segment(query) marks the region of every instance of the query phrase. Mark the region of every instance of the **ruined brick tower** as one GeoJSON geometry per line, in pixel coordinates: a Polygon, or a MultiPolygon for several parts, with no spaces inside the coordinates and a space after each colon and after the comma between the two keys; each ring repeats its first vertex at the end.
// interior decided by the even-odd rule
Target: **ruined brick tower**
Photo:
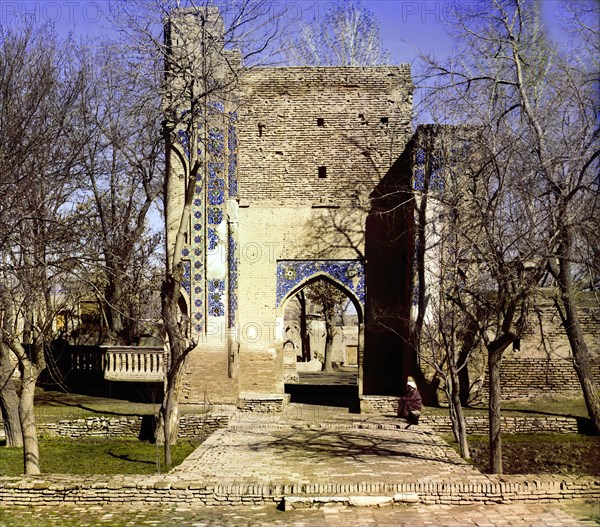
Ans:
{"type": "Polygon", "coordinates": [[[168,249],[172,253],[184,203],[185,180],[191,170],[197,170],[190,224],[185,226],[184,261],[185,271],[183,312],[187,315],[190,335],[199,341],[187,364],[185,402],[200,402],[204,400],[251,405],[283,400],[285,359],[283,349],[283,316],[286,304],[302,287],[321,276],[343,290],[354,304],[360,321],[359,356],[359,392],[367,394],[399,394],[405,354],[410,303],[411,207],[406,189],[411,176],[399,159],[411,135],[412,87],[409,67],[261,67],[244,70],[235,52],[217,49],[223,23],[216,9],[201,11],[177,11],[167,25],[167,41],[173,61],[168,73],[168,104],[173,111],[173,130],[168,141],[166,203],[168,249]],[[382,313],[393,313],[396,327],[390,328],[382,313]]]}

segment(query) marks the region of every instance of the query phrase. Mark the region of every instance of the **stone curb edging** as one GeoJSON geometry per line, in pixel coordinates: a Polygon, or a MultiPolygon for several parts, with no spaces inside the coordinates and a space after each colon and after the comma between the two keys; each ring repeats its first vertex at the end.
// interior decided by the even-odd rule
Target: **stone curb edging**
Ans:
{"type": "Polygon", "coordinates": [[[0,501],[5,506],[48,506],[60,504],[81,504],[96,505],[106,503],[118,505],[139,506],[170,504],[176,503],[199,506],[284,504],[287,508],[301,508],[321,506],[327,503],[357,506],[379,506],[396,503],[451,504],[503,503],[523,501],[554,501],[577,498],[584,499],[600,499],[600,481],[590,477],[564,478],[536,476],[484,476],[484,481],[423,481],[412,483],[388,483],[384,482],[341,484],[304,484],[284,482],[261,483],[256,481],[219,483],[192,480],[188,477],[159,476],[120,476],[87,478],[63,476],[12,478],[0,477],[0,501]]]}

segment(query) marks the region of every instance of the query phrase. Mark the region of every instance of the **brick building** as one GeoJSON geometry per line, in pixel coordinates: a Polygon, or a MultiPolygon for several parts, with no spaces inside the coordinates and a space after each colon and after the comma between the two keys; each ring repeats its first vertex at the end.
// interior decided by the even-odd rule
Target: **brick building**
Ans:
{"type": "MultiPolygon", "coordinates": [[[[166,198],[167,250],[172,254],[184,207],[186,182],[192,170],[197,169],[189,223],[183,229],[185,240],[181,250],[185,270],[183,311],[190,336],[199,343],[188,359],[183,402],[213,401],[264,409],[283,400],[285,374],[294,368],[295,353],[285,355],[284,315],[287,302],[307,284],[325,278],[345,293],[354,305],[359,324],[358,355],[359,396],[394,396],[399,394],[405,377],[416,364],[407,347],[411,306],[414,209],[411,183],[414,149],[419,136],[412,133],[412,83],[409,65],[374,67],[244,67],[235,51],[227,50],[219,39],[225,27],[216,9],[210,8],[205,12],[178,10],[169,21],[166,35],[172,58],[165,105],[175,111],[167,152],[168,173],[166,198]]],[[[503,383],[517,396],[577,389],[567,342],[551,308],[544,306],[546,337],[532,329],[515,354],[506,356],[503,383]]],[[[598,370],[597,316],[591,314],[586,327],[598,370]]],[[[480,389],[484,387],[485,367],[473,363],[472,378],[481,378],[480,389]]]]}
{"type": "MultiPolygon", "coordinates": [[[[196,161],[201,167],[196,177],[190,224],[185,227],[185,243],[182,250],[186,275],[183,311],[188,314],[190,335],[199,342],[188,360],[185,401],[237,402],[283,395],[283,320],[286,303],[305,285],[321,277],[341,288],[354,304],[359,322],[359,390],[365,393],[398,394],[402,383],[404,350],[410,306],[411,201],[405,198],[411,175],[401,171],[398,161],[411,136],[412,84],[409,65],[383,67],[262,67],[234,71],[222,66],[222,62],[236,63],[235,53],[227,51],[204,58],[192,56],[205,27],[197,13],[180,10],[170,22],[178,27],[167,30],[177,67],[189,60],[186,76],[202,61],[204,78],[210,62],[209,80],[220,79],[222,88],[211,93],[202,111],[189,110],[183,96],[176,105],[180,115],[195,115],[176,124],[168,147],[167,218],[167,249],[172,252],[184,202],[186,175],[196,161]],[[377,320],[383,312],[395,314],[392,329],[384,331],[368,320],[377,320]]],[[[188,94],[189,80],[173,68],[169,80],[173,91],[188,94]]],[[[207,17],[215,33],[223,25],[215,11],[207,17]]]]}

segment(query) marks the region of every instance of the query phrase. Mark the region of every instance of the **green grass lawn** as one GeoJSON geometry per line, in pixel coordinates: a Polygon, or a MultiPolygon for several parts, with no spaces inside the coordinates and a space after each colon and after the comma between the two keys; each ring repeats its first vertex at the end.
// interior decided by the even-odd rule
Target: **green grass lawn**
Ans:
{"type": "MultiPolygon", "coordinates": [[[[124,439],[87,438],[74,439],[62,438],[40,438],[40,456],[42,473],[90,475],[111,474],[153,474],[159,471],[166,472],[163,466],[164,452],[162,447],[144,441],[124,439]]],[[[21,448],[0,447],[0,476],[18,476],[23,474],[23,457],[21,448]]],[[[179,464],[199,445],[200,441],[182,440],[171,448],[174,467],[179,464]]]]}
{"type": "MultiPolygon", "coordinates": [[[[561,474],[600,475],[600,436],[589,436],[578,434],[540,433],[528,433],[526,434],[502,434],[502,443],[504,472],[508,474],[529,474],[542,473],[561,474]]],[[[489,470],[489,441],[487,435],[469,435],[468,439],[472,461],[480,471],[486,472],[489,470]]],[[[458,452],[458,446],[453,436],[443,436],[458,452]]]]}

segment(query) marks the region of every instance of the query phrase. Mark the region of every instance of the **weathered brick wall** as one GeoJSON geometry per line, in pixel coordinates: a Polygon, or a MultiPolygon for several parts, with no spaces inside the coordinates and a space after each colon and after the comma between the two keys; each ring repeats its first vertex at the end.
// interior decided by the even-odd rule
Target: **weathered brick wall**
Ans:
{"type": "MultiPolygon", "coordinates": [[[[256,68],[244,74],[234,94],[229,94],[224,105],[215,100],[213,109],[221,105],[222,116],[209,111],[213,124],[225,132],[227,156],[236,155],[236,194],[229,189],[223,198],[239,202],[239,206],[228,202],[226,209],[229,233],[237,240],[238,270],[237,312],[239,355],[228,343],[230,331],[223,321],[218,328],[213,327],[206,313],[198,347],[188,359],[183,398],[184,402],[197,402],[207,398],[213,402],[234,403],[240,393],[282,394],[283,390],[282,327],[283,312],[276,300],[276,268],[278,259],[355,259],[365,249],[359,233],[354,249],[343,249],[343,235],[336,233],[326,240],[316,231],[331,227],[331,213],[347,219],[352,216],[351,229],[359,232],[364,225],[365,212],[356,213],[356,204],[371,192],[403,150],[411,134],[412,86],[409,65],[396,67],[256,68]],[[236,117],[227,126],[216,122],[230,119],[227,115],[236,117]]],[[[183,190],[182,166],[177,156],[171,156],[171,174],[167,189],[168,243],[170,251],[181,210],[183,190]]],[[[196,276],[217,276],[219,267],[227,266],[227,250],[223,249],[224,260],[217,262],[207,257],[205,269],[193,262],[191,297],[186,299],[194,320],[208,285],[203,277],[195,284],[196,276]]],[[[203,250],[193,239],[206,243],[201,209],[195,209],[186,249],[191,255],[203,250]]],[[[218,247],[226,247],[222,238],[218,247]]]]}
{"type": "MultiPolygon", "coordinates": [[[[561,319],[555,307],[544,298],[540,298],[535,310],[531,313],[526,334],[520,342],[519,350],[510,349],[506,351],[501,364],[501,388],[503,397],[507,399],[512,398],[537,397],[549,395],[581,395],[581,387],[573,363],[571,349],[561,319]]],[[[580,304],[578,310],[582,329],[592,360],[592,372],[597,382],[600,382],[600,308],[580,304]]],[[[487,395],[487,377],[483,386],[483,397],[487,395]]]]}
{"type": "Polygon", "coordinates": [[[411,133],[412,85],[409,65],[396,67],[318,67],[256,68],[242,78],[242,98],[239,114],[240,157],[239,162],[239,199],[251,201],[279,200],[281,204],[300,204],[304,206],[320,202],[346,203],[354,200],[358,185],[365,185],[367,192],[374,187],[401,153],[411,133]],[[327,177],[318,178],[318,166],[326,167],[327,177]]]}
{"type": "MultiPolygon", "coordinates": [[[[560,317],[555,306],[545,298],[538,299],[538,304],[529,317],[528,326],[525,336],[521,341],[521,345],[518,354],[525,357],[537,358],[570,359],[571,355],[569,343],[560,317]]],[[[595,358],[600,358],[600,310],[597,305],[578,305],[578,312],[579,320],[588,347],[595,358]]],[[[584,299],[579,301],[583,303],[584,299]]]]}
{"type": "Polygon", "coordinates": [[[332,235],[334,221],[354,214],[353,230],[364,228],[365,214],[356,211],[357,192],[369,193],[384,175],[403,149],[410,134],[410,124],[412,83],[408,66],[384,68],[260,68],[249,73],[242,81],[243,98],[239,111],[239,135],[240,257],[239,272],[240,370],[240,391],[281,393],[283,389],[282,335],[283,308],[276,303],[276,281],[277,259],[354,259],[365,249],[360,238],[352,249],[339,233],[332,235]],[[319,166],[326,167],[326,177],[319,177],[319,166]]]}
{"type": "MultiPolygon", "coordinates": [[[[522,358],[513,356],[502,361],[500,379],[502,395],[504,399],[529,398],[552,395],[573,396],[581,396],[581,385],[578,379],[572,360],[533,358],[522,358]]],[[[592,372],[597,383],[600,383],[600,360],[596,359],[592,365],[592,372]]],[[[483,396],[487,396],[488,385],[486,377],[483,396]]]]}
{"type": "MultiPolygon", "coordinates": [[[[512,346],[505,350],[501,364],[501,391],[503,399],[532,398],[555,395],[570,397],[581,395],[581,387],[574,366],[570,346],[562,323],[554,305],[550,304],[545,298],[541,298],[530,315],[526,334],[518,343],[518,349],[512,346]]],[[[586,343],[591,355],[591,369],[596,382],[600,383],[600,308],[580,304],[579,309],[581,325],[586,343]]],[[[473,400],[487,400],[488,394],[487,362],[484,349],[471,356],[468,368],[472,388],[471,395],[473,400]]],[[[424,371],[429,378],[433,375],[433,369],[424,371]]]]}
{"type": "MultiPolygon", "coordinates": [[[[566,433],[578,433],[581,425],[576,418],[557,416],[537,417],[509,416],[504,415],[501,419],[501,426],[503,433],[528,433],[543,432],[566,433]]],[[[386,415],[395,415],[398,403],[398,397],[376,396],[362,396],[361,401],[361,412],[368,413],[378,413],[386,415]]],[[[438,433],[445,434],[452,434],[450,417],[442,415],[429,415],[426,409],[421,414],[419,425],[429,426],[438,433]]],[[[486,435],[489,431],[489,421],[486,415],[468,416],[465,419],[468,433],[486,435]]]]}

